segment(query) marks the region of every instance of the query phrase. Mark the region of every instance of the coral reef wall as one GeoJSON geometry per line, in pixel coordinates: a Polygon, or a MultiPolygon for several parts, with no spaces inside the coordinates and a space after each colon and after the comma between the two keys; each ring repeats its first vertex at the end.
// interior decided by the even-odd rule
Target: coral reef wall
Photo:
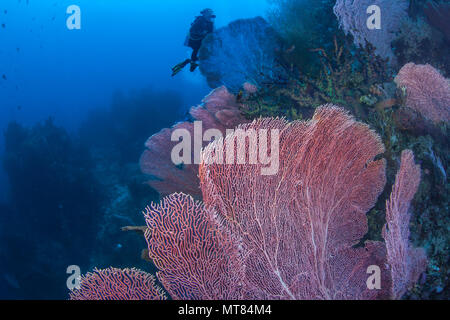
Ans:
{"type": "MultiPolygon", "coordinates": [[[[402,265],[404,255],[386,255],[386,247],[382,242],[368,241],[363,246],[356,246],[368,230],[366,213],[376,202],[385,185],[385,160],[374,158],[385,150],[379,136],[366,125],[355,121],[346,111],[331,104],[318,108],[310,122],[297,121],[290,123],[282,119],[262,118],[236,128],[251,131],[265,130],[266,135],[259,139],[261,144],[269,143],[271,156],[279,155],[279,169],[271,175],[260,174],[264,163],[223,164],[217,156],[220,151],[236,153],[241,149],[234,143],[239,130],[211,143],[202,151],[199,175],[204,198],[204,204],[183,193],[172,194],[157,204],[151,204],[144,213],[146,220],[145,237],[148,244],[148,256],[159,270],[156,276],[173,299],[383,299],[389,297],[390,288],[409,287],[417,280],[417,275],[424,271],[423,251],[409,250],[410,272],[401,278],[391,277],[395,266],[402,265]],[[380,272],[382,287],[370,288],[367,281],[367,271],[376,266],[380,272]],[[279,135],[279,146],[272,138],[279,135]]],[[[391,208],[402,208],[389,211],[389,248],[410,248],[407,233],[394,231],[408,229],[408,217],[405,213],[420,181],[419,168],[414,163],[411,151],[407,151],[398,176],[398,183],[393,192],[391,208]],[[412,184],[405,183],[409,173],[414,177],[412,184]]],[[[83,277],[81,288],[72,291],[72,298],[88,296],[93,292],[95,298],[101,299],[105,296],[91,280],[105,274],[100,283],[112,283],[128,270],[106,269],[83,277]]],[[[153,285],[149,289],[133,276],[125,289],[125,294],[132,288],[132,298],[161,298],[151,292],[160,290],[153,285]],[[135,297],[134,293],[144,289],[135,297]]],[[[124,298],[115,286],[107,298],[124,298]]],[[[252,145],[243,148],[245,159],[251,158],[252,145]]]]}

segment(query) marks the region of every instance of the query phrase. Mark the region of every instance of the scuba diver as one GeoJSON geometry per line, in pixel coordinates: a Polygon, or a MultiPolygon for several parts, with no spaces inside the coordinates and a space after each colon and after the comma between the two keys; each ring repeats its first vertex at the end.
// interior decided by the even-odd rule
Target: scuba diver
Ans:
{"type": "Polygon", "coordinates": [[[180,72],[186,65],[190,63],[190,71],[193,72],[199,65],[195,62],[199,59],[197,56],[202,44],[203,39],[209,34],[214,31],[214,20],[216,17],[214,14],[213,10],[208,8],[201,11],[201,16],[197,16],[195,20],[191,25],[190,29],[185,41],[184,45],[189,47],[193,49],[193,51],[190,59],[186,59],[186,60],[178,64],[172,68],[172,76],[173,76],[180,72]]]}

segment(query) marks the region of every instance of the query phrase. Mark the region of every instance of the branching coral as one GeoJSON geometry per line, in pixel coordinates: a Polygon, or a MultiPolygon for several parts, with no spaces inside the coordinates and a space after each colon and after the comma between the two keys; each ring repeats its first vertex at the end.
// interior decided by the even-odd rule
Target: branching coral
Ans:
{"type": "Polygon", "coordinates": [[[382,85],[390,79],[387,69],[386,62],[374,54],[371,44],[363,48],[355,48],[355,52],[352,52],[352,45],[340,35],[333,38],[333,48],[328,50],[320,47],[310,50],[318,55],[321,66],[320,71],[312,75],[308,75],[300,71],[293,70],[287,81],[275,85],[265,86],[257,94],[244,99],[243,114],[250,119],[260,116],[283,116],[294,120],[310,117],[316,107],[326,103],[330,103],[344,105],[360,118],[364,118],[365,110],[363,103],[365,98],[369,98],[376,103],[379,98],[385,99],[382,85]]]}

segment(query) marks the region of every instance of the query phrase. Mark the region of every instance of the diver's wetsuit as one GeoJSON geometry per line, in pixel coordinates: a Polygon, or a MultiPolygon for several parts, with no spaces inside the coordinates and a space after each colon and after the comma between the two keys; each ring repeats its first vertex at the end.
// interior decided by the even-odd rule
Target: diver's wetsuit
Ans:
{"type": "Polygon", "coordinates": [[[201,47],[203,39],[210,33],[214,32],[214,24],[213,20],[216,16],[212,14],[212,10],[203,10],[205,11],[209,11],[210,15],[205,16],[202,11],[202,16],[198,16],[195,20],[191,25],[188,36],[186,38],[184,45],[189,47],[193,49],[193,51],[190,59],[187,59],[173,67],[172,68],[172,77],[179,73],[187,64],[191,63],[190,70],[193,73],[198,66],[196,62],[198,59],[198,53],[201,47]]]}
{"type": "Polygon", "coordinates": [[[213,32],[214,26],[213,22],[207,19],[203,16],[198,16],[195,20],[191,25],[187,46],[193,49],[193,51],[190,60],[194,62],[198,60],[197,54],[202,44],[203,39],[209,34],[213,32]]]}

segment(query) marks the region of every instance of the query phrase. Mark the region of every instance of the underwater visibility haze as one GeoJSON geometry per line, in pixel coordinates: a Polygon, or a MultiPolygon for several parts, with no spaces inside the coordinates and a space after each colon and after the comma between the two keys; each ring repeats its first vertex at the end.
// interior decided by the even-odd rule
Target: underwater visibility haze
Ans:
{"type": "Polygon", "coordinates": [[[443,0],[167,0],[163,1],[75,0],[1,0],[0,11],[0,299],[145,300],[322,300],[373,299],[448,300],[450,296],[449,178],[450,62],[450,2],[443,0]]]}

